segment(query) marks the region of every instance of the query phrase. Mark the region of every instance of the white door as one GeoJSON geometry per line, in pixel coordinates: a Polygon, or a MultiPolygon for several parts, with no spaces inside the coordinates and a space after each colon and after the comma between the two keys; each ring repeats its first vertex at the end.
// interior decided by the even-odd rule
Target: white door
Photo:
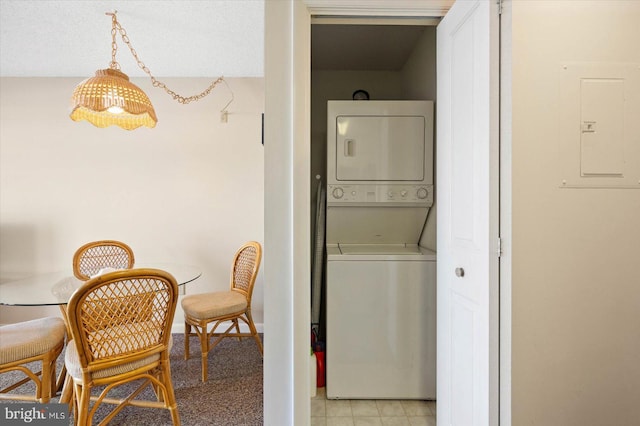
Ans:
{"type": "Polygon", "coordinates": [[[439,25],[437,31],[437,129],[438,267],[437,412],[438,425],[470,426],[497,425],[498,421],[498,243],[498,112],[499,18],[495,0],[456,1],[439,25]]]}

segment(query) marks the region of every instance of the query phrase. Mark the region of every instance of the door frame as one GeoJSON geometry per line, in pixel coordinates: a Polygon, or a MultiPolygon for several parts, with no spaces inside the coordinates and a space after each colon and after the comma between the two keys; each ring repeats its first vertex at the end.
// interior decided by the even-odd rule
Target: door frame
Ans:
{"type": "MultiPolygon", "coordinates": [[[[264,425],[308,425],[310,418],[309,340],[310,336],[310,202],[311,196],[308,181],[310,170],[310,39],[311,17],[315,15],[398,17],[443,17],[453,2],[449,0],[416,1],[412,0],[390,0],[371,2],[366,0],[291,0],[265,3],[265,254],[264,258],[265,282],[264,311],[265,344],[264,365],[264,425]]],[[[510,60],[511,56],[510,4],[506,1],[501,20],[501,66],[500,191],[500,231],[502,250],[500,261],[500,367],[500,426],[511,425],[511,232],[511,110],[510,60]]]]}

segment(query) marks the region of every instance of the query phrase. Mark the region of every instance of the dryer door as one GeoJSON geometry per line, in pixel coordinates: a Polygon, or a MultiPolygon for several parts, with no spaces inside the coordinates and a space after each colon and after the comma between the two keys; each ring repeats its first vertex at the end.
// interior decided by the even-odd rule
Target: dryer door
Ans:
{"type": "Polygon", "coordinates": [[[421,116],[359,116],[341,115],[336,118],[336,177],[338,181],[422,181],[425,176],[425,118],[421,116]]]}

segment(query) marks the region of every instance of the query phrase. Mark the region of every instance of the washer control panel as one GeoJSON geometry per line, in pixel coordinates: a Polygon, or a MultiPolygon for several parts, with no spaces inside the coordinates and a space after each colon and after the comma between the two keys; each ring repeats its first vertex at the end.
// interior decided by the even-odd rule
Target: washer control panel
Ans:
{"type": "Polygon", "coordinates": [[[413,185],[391,184],[367,185],[334,185],[332,184],[327,186],[327,199],[328,203],[336,204],[349,203],[400,203],[423,204],[429,206],[433,205],[433,185],[413,185]]]}

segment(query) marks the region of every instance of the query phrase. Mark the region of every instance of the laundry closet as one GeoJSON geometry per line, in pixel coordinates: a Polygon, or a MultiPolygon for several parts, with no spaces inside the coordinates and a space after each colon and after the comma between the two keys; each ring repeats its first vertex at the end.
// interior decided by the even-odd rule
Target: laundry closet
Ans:
{"type": "Polygon", "coordinates": [[[315,339],[326,343],[327,398],[335,399],[435,399],[436,357],[436,206],[438,194],[435,188],[436,20],[370,19],[337,20],[332,18],[316,18],[311,31],[311,147],[312,299],[312,327],[315,339]],[[352,174],[347,163],[340,178],[340,156],[352,157],[366,150],[357,138],[367,133],[376,136],[395,126],[396,139],[411,138],[421,140],[415,147],[405,147],[399,142],[389,142],[387,158],[394,158],[406,167],[395,165],[396,175],[374,169],[372,179],[368,170],[362,175],[352,174]],[[361,128],[354,137],[346,135],[340,139],[341,125],[361,128]]]}

